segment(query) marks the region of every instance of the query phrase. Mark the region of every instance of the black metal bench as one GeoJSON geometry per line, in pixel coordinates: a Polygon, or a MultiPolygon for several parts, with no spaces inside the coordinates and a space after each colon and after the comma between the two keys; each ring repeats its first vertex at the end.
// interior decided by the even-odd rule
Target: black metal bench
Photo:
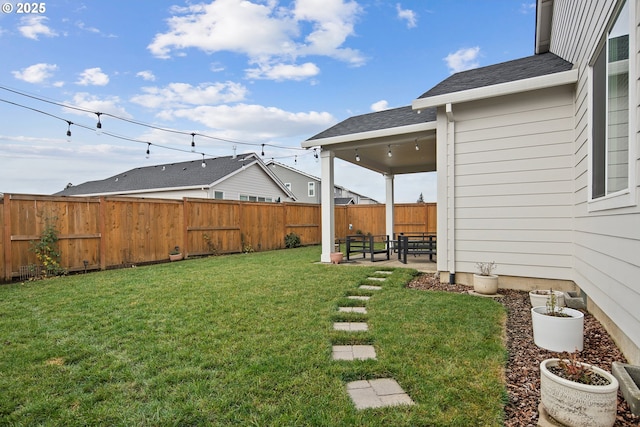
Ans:
{"type": "Polygon", "coordinates": [[[410,254],[415,256],[420,255],[429,255],[429,260],[433,262],[433,256],[437,254],[437,240],[436,235],[429,235],[425,234],[415,235],[404,235],[402,234],[398,236],[398,259],[405,264],[407,263],[407,256],[410,254]]]}
{"type": "Polygon", "coordinates": [[[348,235],[346,238],[346,259],[350,261],[350,254],[355,253],[362,254],[362,258],[366,258],[367,254],[370,255],[371,262],[379,261],[380,259],[376,260],[375,255],[378,254],[386,254],[386,260],[390,260],[390,241],[388,235],[348,235]],[[380,247],[376,248],[376,243],[378,243],[380,247]]]}

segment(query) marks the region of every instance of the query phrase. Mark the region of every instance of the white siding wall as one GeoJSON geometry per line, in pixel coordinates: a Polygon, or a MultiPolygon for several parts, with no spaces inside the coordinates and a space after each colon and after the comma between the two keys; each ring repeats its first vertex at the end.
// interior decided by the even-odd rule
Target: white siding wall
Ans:
{"type": "MultiPolygon", "coordinates": [[[[574,157],[574,241],[575,267],[574,280],[589,296],[592,300],[620,329],[627,337],[619,336],[618,340],[630,340],[636,348],[626,352],[627,357],[636,363],[640,363],[640,285],[640,210],[636,202],[640,199],[640,159],[636,160],[635,188],[630,189],[635,193],[635,206],[606,210],[590,211],[589,194],[589,160],[590,127],[589,94],[591,83],[589,79],[589,63],[600,40],[617,1],[609,0],[593,0],[581,2],[565,0],[555,0],[551,51],[577,65],[580,73],[576,96],[574,157]]],[[[635,144],[636,156],[640,151],[636,128],[630,139],[630,144],[635,144]]],[[[629,77],[634,85],[633,91],[638,94],[638,75],[629,77]]],[[[637,107],[633,113],[636,117],[636,123],[640,122],[640,113],[637,107]]],[[[637,15],[635,21],[636,41],[638,38],[637,15]]],[[[640,9],[639,0],[628,0],[636,3],[636,10],[640,9]]],[[[638,64],[638,54],[631,58],[638,64]]],[[[640,95],[636,95],[636,105],[640,95]]]]}
{"type": "Polygon", "coordinates": [[[224,191],[224,199],[229,200],[239,200],[240,194],[263,197],[271,197],[275,201],[279,196],[282,202],[291,200],[270,177],[257,165],[252,165],[247,167],[242,171],[226,179],[214,187],[213,191],[224,191]]]}
{"type": "Polygon", "coordinates": [[[572,279],[572,218],[573,184],[572,166],[573,156],[574,96],[572,87],[561,87],[457,105],[453,106],[455,131],[455,271],[476,272],[475,262],[497,261],[499,275],[531,277],[553,279],[572,279]]]}

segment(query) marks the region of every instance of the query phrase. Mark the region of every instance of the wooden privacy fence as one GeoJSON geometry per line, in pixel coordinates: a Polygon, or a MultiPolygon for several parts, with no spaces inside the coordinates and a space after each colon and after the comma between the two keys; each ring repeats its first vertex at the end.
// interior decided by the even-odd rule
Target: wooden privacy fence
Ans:
{"type": "MultiPolygon", "coordinates": [[[[133,198],[123,197],[66,197],[4,194],[0,202],[0,223],[4,226],[0,240],[0,278],[8,281],[20,276],[20,270],[38,264],[30,242],[38,241],[47,224],[53,224],[58,232],[61,266],[70,271],[77,271],[114,268],[168,260],[170,250],[178,245],[185,256],[193,256],[279,249],[284,247],[285,236],[293,232],[300,236],[303,245],[319,244],[321,240],[321,213],[319,205],[292,203],[261,203],[187,198],[180,200],[133,198]]],[[[335,207],[336,237],[342,237],[360,231],[373,234],[385,234],[385,205],[352,205],[335,207]]],[[[436,204],[397,204],[394,209],[396,232],[436,232],[436,204]]]]}

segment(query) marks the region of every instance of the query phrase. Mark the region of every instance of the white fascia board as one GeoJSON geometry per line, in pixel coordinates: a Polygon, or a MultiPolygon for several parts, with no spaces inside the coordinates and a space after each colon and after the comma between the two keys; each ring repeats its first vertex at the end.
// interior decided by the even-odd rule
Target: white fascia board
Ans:
{"type": "Polygon", "coordinates": [[[436,121],[410,125],[383,129],[343,135],[332,137],[310,140],[305,141],[301,143],[302,148],[311,148],[319,146],[326,146],[363,140],[407,134],[432,130],[436,130],[436,121]]]}
{"type": "Polygon", "coordinates": [[[491,98],[495,97],[560,86],[571,84],[575,84],[578,80],[578,69],[573,69],[567,71],[510,82],[476,88],[463,91],[454,92],[425,98],[417,99],[412,102],[412,109],[417,110],[445,105],[449,102],[453,104],[491,98]]]}

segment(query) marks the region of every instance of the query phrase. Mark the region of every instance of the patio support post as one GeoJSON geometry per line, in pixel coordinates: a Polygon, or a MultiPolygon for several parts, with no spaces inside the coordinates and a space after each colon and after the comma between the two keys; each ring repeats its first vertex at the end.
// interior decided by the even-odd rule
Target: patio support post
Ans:
{"type": "Polygon", "coordinates": [[[334,251],[335,237],[335,216],[334,181],[334,152],[329,150],[322,150],[320,154],[321,162],[321,201],[322,245],[321,262],[330,263],[331,259],[330,254],[334,251]]]}
{"type": "Polygon", "coordinates": [[[394,174],[385,174],[386,194],[386,199],[385,206],[386,212],[385,216],[386,220],[386,233],[390,239],[394,239],[394,174]]]}

